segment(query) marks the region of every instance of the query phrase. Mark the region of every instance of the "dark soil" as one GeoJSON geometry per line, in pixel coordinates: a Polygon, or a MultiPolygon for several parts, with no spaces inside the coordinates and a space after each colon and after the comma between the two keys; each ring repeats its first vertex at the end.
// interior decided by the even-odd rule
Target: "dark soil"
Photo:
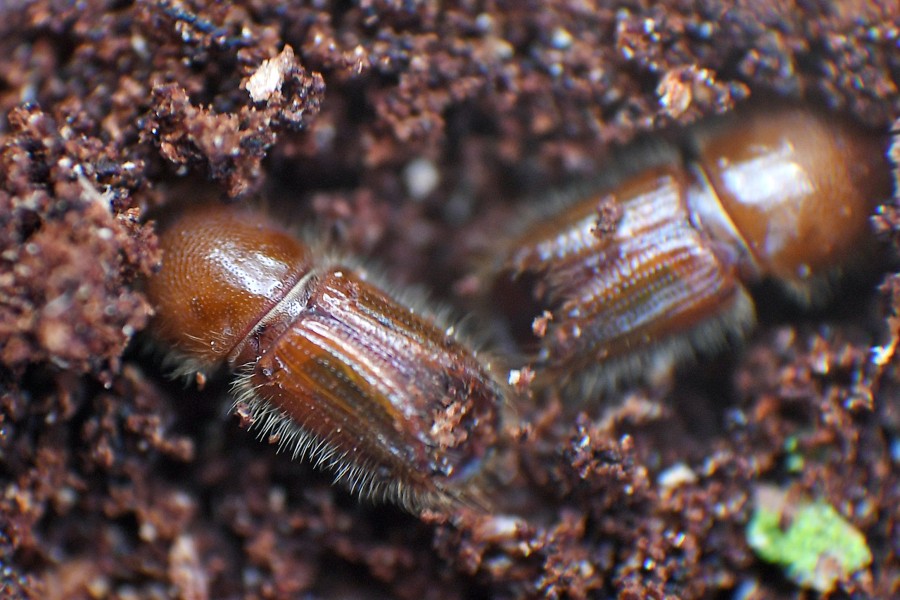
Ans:
{"type": "Polygon", "coordinates": [[[900,595],[900,361],[886,350],[877,364],[869,348],[899,341],[900,274],[890,274],[900,237],[900,211],[888,197],[873,220],[884,241],[884,267],[841,288],[829,306],[808,313],[761,300],[761,325],[745,346],[605,400],[566,397],[552,388],[521,402],[509,428],[508,508],[491,516],[472,511],[416,516],[355,499],[306,463],[293,462],[250,434],[229,414],[228,376],[212,379],[203,389],[170,380],[142,333],[153,313],[139,287],[160,259],[152,220],[189,201],[254,202],[381,264],[392,280],[433,290],[437,301],[494,324],[497,355],[510,354],[506,326],[518,307],[486,302],[475,259],[530,198],[598,172],[620,144],[729,109],[740,100],[777,98],[814,104],[886,133],[900,113],[900,12],[869,2],[616,2],[604,7],[585,0],[517,2],[363,0],[356,2],[189,1],[11,0],[0,7],[0,447],[0,596],[36,598],[206,598],[393,597],[414,599],[487,597],[790,598],[806,594],[750,550],[745,537],[755,487],[764,483],[828,502],[865,535],[874,559],[869,569],[841,582],[837,595],[886,598],[900,595]],[[253,76],[265,60],[281,87],[265,90],[253,76]]]}

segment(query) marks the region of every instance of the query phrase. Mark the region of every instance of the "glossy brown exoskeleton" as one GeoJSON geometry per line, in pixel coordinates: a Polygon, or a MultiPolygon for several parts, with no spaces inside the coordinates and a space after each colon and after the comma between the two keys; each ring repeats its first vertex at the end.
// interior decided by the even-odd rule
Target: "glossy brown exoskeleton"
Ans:
{"type": "Polygon", "coordinates": [[[755,321],[755,307],[745,285],[770,277],[805,301],[813,300],[827,288],[828,280],[863,256],[872,236],[868,221],[877,203],[889,197],[890,184],[883,139],[839,119],[796,106],[740,111],[686,131],[678,143],[645,146],[638,159],[642,166],[605,177],[600,185],[585,186],[517,229],[502,261],[502,269],[517,276],[529,273],[537,277],[536,295],[550,313],[540,321],[541,349],[535,363],[547,379],[571,378],[609,386],[660,361],[670,362],[742,337],[755,321]]]}
{"type": "Polygon", "coordinates": [[[187,211],[165,227],[160,239],[164,255],[161,270],[147,282],[147,294],[158,311],[152,327],[155,337],[169,348],[184,373],[201,372],[225,363],[236,375],[236,395],[249,409],[254,426],[289,451],[331,469],[339,480],[364,497],[385,498],[413,511],[446,507],[457,502],[477,504],[481,501],[480,476],[496,442],[503,392],[486,363],[456,337],[454,330],[421,307],[415,309],[371,281],[369,272],[362,266],[313,249],[256,212],[221,206],[209,206],[187,211]]]}

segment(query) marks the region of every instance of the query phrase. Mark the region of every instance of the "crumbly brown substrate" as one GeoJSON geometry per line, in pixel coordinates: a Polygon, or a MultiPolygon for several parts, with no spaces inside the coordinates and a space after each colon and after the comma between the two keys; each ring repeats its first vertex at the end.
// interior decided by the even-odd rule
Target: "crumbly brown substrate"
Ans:
{"type": "MultiPolygon", "coordinates": [[[[498,332],[497,354],[507,353],[505,324],[518,308],[500,298],[487,310],[479,300],[485,286],[471,262],[539,191],[596,173],[620,143],[726,109],[740,100],[776,97],[814,103],[885,131],[900,114],[900,16],[867,2],[742,3],[618,2],[613,9],[578,0],[498,3],[403,1],[210,3],[167,0],[61,2],[5,2],[0,10],[0,457],[0,590],[7,595],[38,598],[163,597],[203,598],[332,596],[430,598],[551,596],[694,597],[795,597],[800,593],[777,569],[757,559],[744,539],[755,487],[763,482],[827,501],[865,535],[874,558],[870,569],[842,583],[847,594],[890,598],[900,588],[900,374],[888,351],[900,332],[898,275],[876,276],[839,291],[830,307],[809,313],[761,301],[762,326],[744,348],[718,356],[710,369],[686,368],[674,377],[606,400],[561,398],[553,390],[520,404],[505,459],[502,513],[409,516],[393,508],[359,503],[319,473],[259,442],[228,415],[227,380],[213,379],[201,390],[172,381],[140,338],[152,312],[137,284],[160,259],[149,215],[161,219],[178,203],[206,199],[262,203],[302,226],[312,224],[350,251],[377,258],[393,280],[423,284],[462,313],[479,308],[498,332]],[[884,344],[882,366],[873,365],[869,348],[884,344]]],[[[875,223],[896,251],[900,218],[890,198],[875,223]]]]}

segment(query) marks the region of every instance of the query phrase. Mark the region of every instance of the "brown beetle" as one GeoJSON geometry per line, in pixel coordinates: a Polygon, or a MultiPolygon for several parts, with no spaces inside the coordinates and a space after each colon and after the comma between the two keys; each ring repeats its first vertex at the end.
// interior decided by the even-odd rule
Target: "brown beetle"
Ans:
{"type": "Polygon", "coordinates": [[[366,268],[304,244],[256,212],[238,208],[207,206],[187,211],[165,228],[160,238],[164,256],[161,271],[147,282],[146,292],[158,311],[151,329],[180,362],[182,373],[201,372],[224,363],[238,375],[235,387],[238,399],[249,407],[252,424],[287,450],[334,471],[336,478],[364,497],[388,499],[411,511],[481,501],[480,476],[496,442],[503,392],[486,363],[456,338],[455,330],[421,308],[414,309],[372,282],[366,268]]]}
{"type": "Polygon", "coordinates": [[[678,143],[643,147],[640,168],[623,175],[609,175],[600,184],[581,189],[552,209],[521,225],[507,248],[502,269],[517,276],[532,272],[539,279],[534,294],[549,310],[549,316],[535,322],[542,346],[535,362],[546,378],[575,378],[587,387],[598,384],[610,387],[652,365],[677,360],[701,350],[713,350],[743,336],[755,321],[754,304],[744,285],[771,277],[806,302],[816,300],[833,276],[859,259],[872,238],[867,220],[877,204],[891,193],[883,140],[836,118],[796,106],[739,111],[688,130],[678,143]]]}

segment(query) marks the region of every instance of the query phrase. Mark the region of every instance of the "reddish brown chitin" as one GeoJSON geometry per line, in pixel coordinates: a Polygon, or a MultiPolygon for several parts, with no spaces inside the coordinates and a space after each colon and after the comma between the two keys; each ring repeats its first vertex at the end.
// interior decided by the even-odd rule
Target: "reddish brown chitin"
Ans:
{"type": "Polygon", "coordinates": [[[385,497],[412,511],[479,499],[478,476],[496,440],[502,391],[485,364],[455,338],[452,328],[438,325],[434,317],[414,311],[369,281],[365,269],[312,250],[256,213],[235,208],[207,207],[186,212],[160,234],[164,260],[161,272],[148,282],[147,293],[158,309],[154,333],[187,362],[186,371],[206,369],[224,362],[240,374],[236,386],[239,399],[249,405],[254,424],[290,451],[333,470],[337,478],[365,497],[385,497]]]}
{"type": "Polygon", "coordinates": [[[890,187],[882,139],[865,134],[839,120],[799,108],[743,111],[686,132],[680,146],[658,145],[641,154],[644,167],[580,194],[517,234],[504,267],[516,274],[531,272],[539,274],[538,296],[554,308],[538,362],[552,376],[599,371],[599,377],[580,379],[612,384],[659,360],[676,360],[699,349],[713,349],[743,335],[755,320],[754,305],[744,285],[771,276],[801,298],[810,299],[837,270],[850,264],[869,237],[868,218],[877,203],[889,197],[890,187]]]}

